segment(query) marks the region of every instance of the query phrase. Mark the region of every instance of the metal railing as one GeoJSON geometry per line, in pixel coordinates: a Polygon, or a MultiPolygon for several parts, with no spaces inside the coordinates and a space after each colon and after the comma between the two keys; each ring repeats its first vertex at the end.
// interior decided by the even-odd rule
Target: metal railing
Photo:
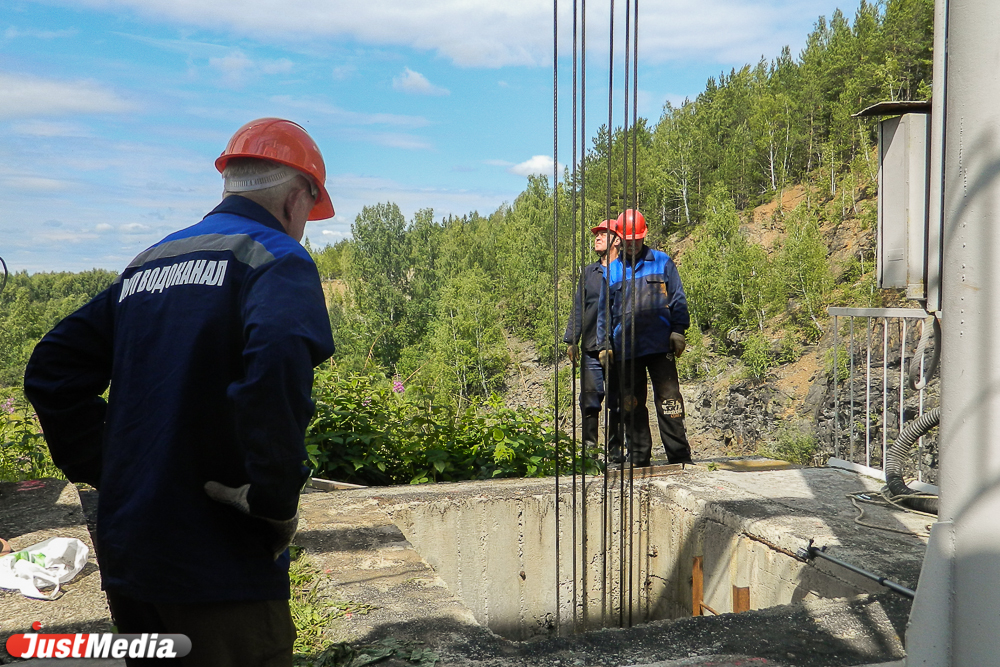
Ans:
{"type": "MultiPolygon", "coordinates": [[[[919,377],[924,378],[927,355],[918,343],[924,328],[931,326],[933,318],[923,309],[897,308],[852,308],[832,307],[827,310],[833,318],[833,389],[834,399],[833,422],[833,449],[835,457],[881,472],[884,467],[887,450],[904,426],[908,411],[914,420],[924,413],[927,400],[924,381],[914,388],[907,384],[908,363],[919,363],[919,377]],[[841,342],[842,327],[841,318],[847,318],[845,342],[841,342]],[[860,381],[863,372],[863,402],[860,381]],[[913,358],[919,350],[920,359],[913,358]],[[841,408],[846,399],[847,408],[841,408]],[[846,390],[841,384],[847,381],[846,390]]],[[[929,468],[924,460],[924,437],[918,443],[916,474],[919,481],[923,482],[929,468]]]]}

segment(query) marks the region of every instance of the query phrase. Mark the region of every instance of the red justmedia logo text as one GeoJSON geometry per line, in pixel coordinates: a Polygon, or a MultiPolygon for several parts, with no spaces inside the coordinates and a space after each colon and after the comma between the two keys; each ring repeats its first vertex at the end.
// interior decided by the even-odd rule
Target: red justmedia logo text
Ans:
{"type": "Polygon", "coordinates": [[[190,652],[191,642],[187,635],[147,633],[139,634],[85,633],[69,634],[38,634],[41,627],[39,621],[31,625],[36,632],[14,634],[6,640],[6,649],[13,658],[169,658],[183,657],[190,652]]]}

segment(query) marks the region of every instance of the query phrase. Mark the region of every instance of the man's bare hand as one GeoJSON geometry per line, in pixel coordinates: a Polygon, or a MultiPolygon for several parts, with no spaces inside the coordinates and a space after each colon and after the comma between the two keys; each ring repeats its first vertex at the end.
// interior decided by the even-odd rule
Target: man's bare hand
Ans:
{"type": "Polygon", "coordinates": [[[609,367],[614,361],[613,351],[609,349],[607,350],[601,350],[599,353],[599,361],[606,374],[609,370],[609,367]]]}
{"type": "Polygon", "coordinates": [[[567,355],[573,367],[577,367],[579,364],[580,354],[578,346],[574,344],[570,344],[567,349],[567,355]]]}

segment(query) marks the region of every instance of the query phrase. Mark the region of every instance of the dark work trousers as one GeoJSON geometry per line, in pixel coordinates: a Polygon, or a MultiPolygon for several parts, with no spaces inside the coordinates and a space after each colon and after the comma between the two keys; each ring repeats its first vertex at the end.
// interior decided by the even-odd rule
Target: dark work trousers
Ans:
{"type": "Polygon", "coordinates": [[[661,353],[624,360],[620,366],[616,364],[609,381],[612,392],[619,393],[621,400],[620,413],[634,466],[649,466],[651,457],[652,443],[647,403],[647,373],[652,384],[654,401],[660,435],[669,463],[690,462],[690,449],[684,425],[684,408],[675,361],[672,355],[661,353]],[[618,383],[623,383],[619,392],[618,383]]]}
{"type": "Polygon", "coordinates": [[[579,400],[582,415],[587,416],[599,414],[605,395],[604,371],[600,363],[598,351],[583,351],[581,355],[581,387],[579,400]]]}
{"type": "Polygon", "coordinates": [[[169,660],[125,658],[127,667],[165,665],[180,665],[187,667],[291,667],[296,633],[287,600],[246,601],[196,604],[157,604],[141,602],[107,589],[107,597],[118,634],[160,633],[186,635],[191,641],[191,651],[186,657],[169,660]]]}

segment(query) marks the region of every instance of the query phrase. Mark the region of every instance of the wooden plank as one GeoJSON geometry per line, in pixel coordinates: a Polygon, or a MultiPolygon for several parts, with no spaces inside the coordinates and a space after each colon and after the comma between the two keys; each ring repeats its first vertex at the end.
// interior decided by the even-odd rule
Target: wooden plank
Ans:
{"type": "Polygon", "coordinates": [[[704,592],[703,587],[703,558],[700,556],[695,556],[693,560],[692,577],[692,608],[693,616],[702,616],[704,602],[703,597],[704,592]]]}
{"type": "Polygon", "coordinates": [[[738,613],[745,612],[750,610],[750,587],[738,587],[734,585],[733,588],[733,612],[738,613]]]}
{"type": "MultiPolygon", "coordinates": [[[[631,468],[632,479],[637,480],[682,473],[689,464],[667,464],[661,465],[631,468]]],[[[628,479],[630,473],[630,469],[627,462],[622,472],[615,463],[607,468],[606,473],[609,480],[616,479],[623,471],[626,479],[628,479]]]]}
{"type": "Polygon", "coordinates": [[[367,488],[369,487],[343,482],[327,480],[320,478],[311,478],[308,484],[311,488],[326,491],[346,490],[367,488]]]}

